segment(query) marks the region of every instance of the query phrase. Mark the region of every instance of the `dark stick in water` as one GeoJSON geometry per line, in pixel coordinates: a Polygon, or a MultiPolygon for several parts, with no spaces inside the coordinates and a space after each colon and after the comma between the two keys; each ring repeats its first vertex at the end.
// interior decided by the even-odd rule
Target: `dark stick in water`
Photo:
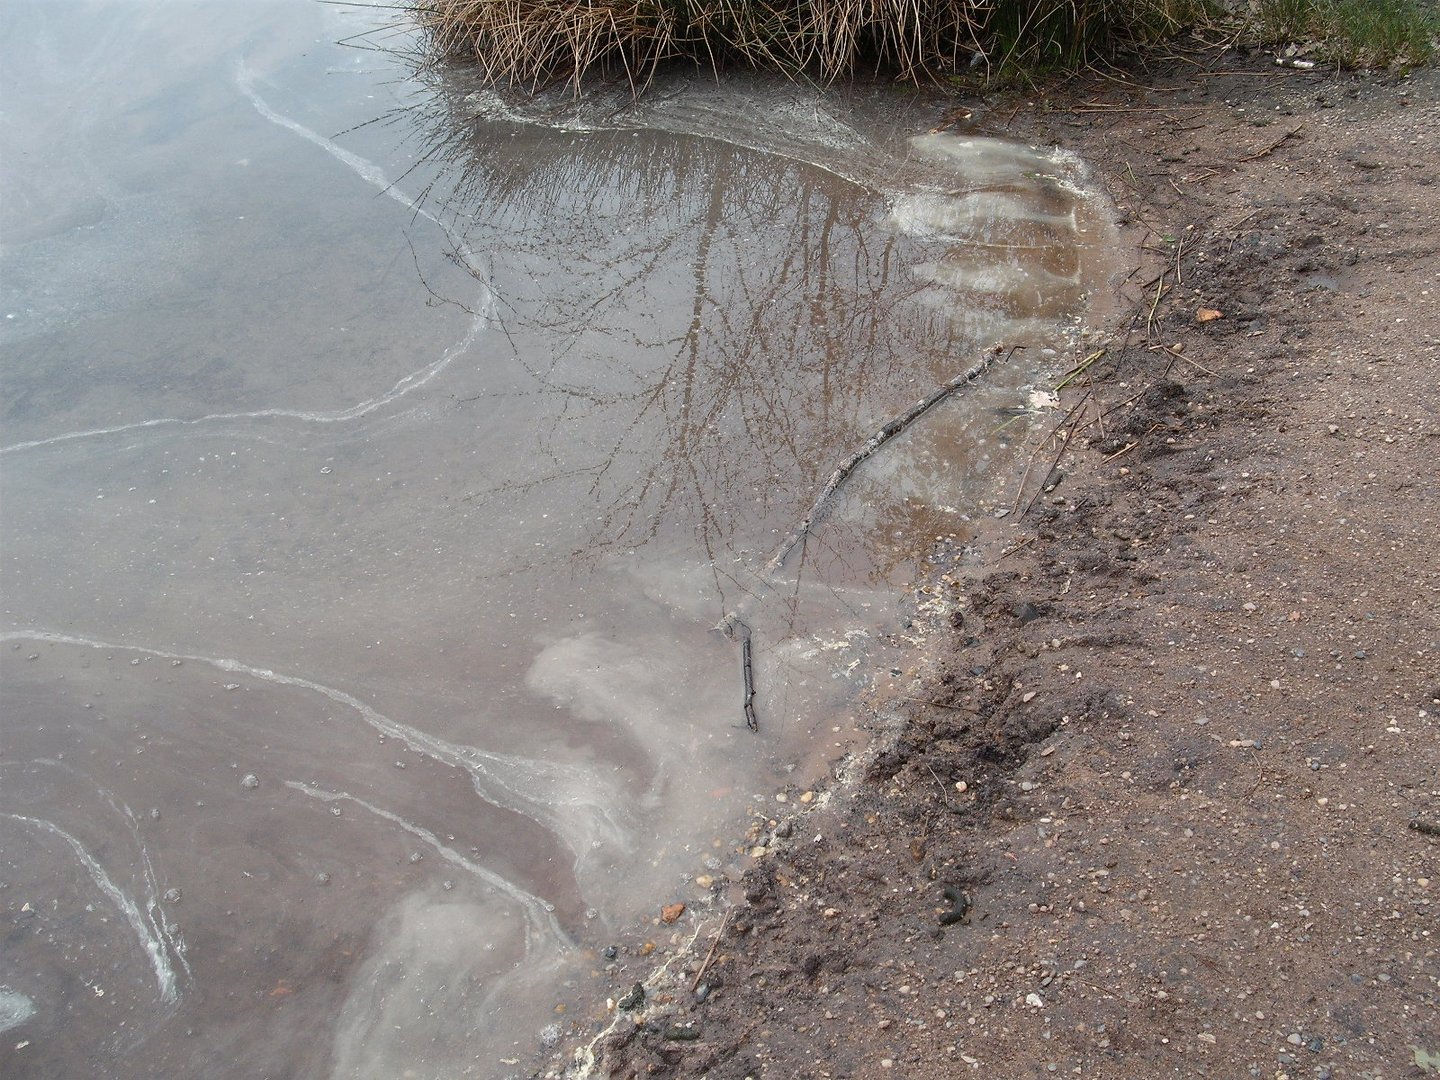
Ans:
{"type": "Polygon", "coordinates": [[[743,696],[742,707],[748,729],[758,733],[759,729],[758,718],[753,704],[754,690],[751,632],[747,624],[734,614],[727,614],[716,628],[732,640],[738,640],[741,647],[741,659],[743,686],[743,696]]]}
{"type": "MultiPolygon", "coordinates": [[[[830,498],[862,462],[936,405],[963,387],[974,382],[1004,355],[1007,360],[1025,346],[1012,346],[1007,352],[998,344],[990,349],[970,368],[942,385],[903,413],[888,422],[832,473],[827,483],[798,527],[777,550],[765,567],[767,576],[774,574],[811,530],[830,498]]],[[[749,627],[734,614],[727,614],[718,628],[729,637],[740,642],[744,692],[743,710],[750,731],[759,732],[758,718],[753,704],[754,686],[751,635],[749,627]]]]}
{"type": "Polygon", "coordinates": [[[741,641],[742,666],[744,687],[744,698],[743,707],[747,725],[752,732],[759,732],[758,720],[753,703],[754,691],[751,638],[748,627],[741,641]]]}
{"type": "MultiPolygon", "coordinates": [[[[810,511],[797,528],[781,545],[766,565],[766,572],[772,574],[781,568],[790,554],[810,532],[828,501],[858,465],[941,401],[965,386],[975,381],[1000,358],[1004,346],[996,345],[990,349],[969,369],[945,383],[903,413],[889,421],[858,450],[836,469],[812,505],[810,511]]],[[[1006,360],[1025,346],[1012,346],[1005,355],[1006,360]]]]}

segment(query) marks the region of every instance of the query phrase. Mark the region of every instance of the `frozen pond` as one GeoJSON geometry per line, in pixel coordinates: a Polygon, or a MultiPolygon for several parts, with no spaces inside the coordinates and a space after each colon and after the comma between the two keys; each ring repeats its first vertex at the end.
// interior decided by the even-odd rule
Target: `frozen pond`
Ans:
{"type": "Polygon", "coordinates": [[[376,13],[312,3],[46,2],[9,2],[0,49],[0,420],[0,654],[0,912],[0,1075],[21,1076],[494,1077],[525,1071],[547,1026],[587,1009],[588,973],[609,932],[677,898],[702,909],[709,895],[693,878],[739,865],[736,821],[857,737],[851,701],[890,662],[900,589],[936,536],[966,536],[978,484],[1004,457],[1003,417],[1102,283],[1107,232],[1074,161],[996,142],[916,133],[902,97],[854,99],[743,79],[668,83],[635,108],[620,99],[526,103],[433,77],[419,82],[393,56],[334,44],[375,26],[376,13]],[[1029,347],[862,465],[781,567],[766,568],[832,471],[880,425],[999,343],[1029,347]],[[738,645],[713,629],[731,615],[752,632],[758,734],[744,723],[738,645]]]}

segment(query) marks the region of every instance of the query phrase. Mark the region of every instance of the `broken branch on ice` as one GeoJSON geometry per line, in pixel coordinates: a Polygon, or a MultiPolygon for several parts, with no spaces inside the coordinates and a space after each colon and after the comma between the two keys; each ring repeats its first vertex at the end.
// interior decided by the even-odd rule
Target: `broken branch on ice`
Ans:
{"type": "Polygon", "coordinates": [[[1026,346],[1012,346],[1006,353],[1003,346],[997,344],[985,352],[981,359],[964,372],[945,383],[903,413],[887,422],[870,439],[835,470],[798,527],[781,545],[766,565],[767,575],[780,569],[793,550],[807,537],[835,492],[862,462],[932,408],[965,386],[974,382],[1004,355],[1005,360],[1026,346]]]}

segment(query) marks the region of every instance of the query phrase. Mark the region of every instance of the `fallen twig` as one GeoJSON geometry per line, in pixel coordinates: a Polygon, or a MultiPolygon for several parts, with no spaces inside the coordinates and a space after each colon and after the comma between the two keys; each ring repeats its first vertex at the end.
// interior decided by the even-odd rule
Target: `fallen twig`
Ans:
{"type": "Polygon", "coordinates": [[[747,724],[752,732],[758,732],[759,728],[757,716],[753,705],[754,691],[751,636],[747,630],[741,642],[742,670],[744,689],[743,709],[747,724]]]}
{"type": "Polygon", "coordinates": [[[1164,281],[1167,272],[1162,272],[1159,276],[1156,292],[1147,314],[1146,323],[1147,337],[1152,333],[1157,309],[1162,298],[1170,287],[1164,281]]]}
{"type": "Polygon", "coordinates": [[[1043,477],[1037,490],[1025,507],[1022,516],[1027,515],[1047,490],[1047,486],[1068,449],[1072,446],[1075,435],[1093,421],[1088,419],[1082,423],[1077,415],[1089,400],[1088,392],[1067,414],[1052,432],[1051,438],[1059,438],[1060,446],[1043,477]],[[1068,432],[1064,431],[1065,423],[1071,424],[1068,432]]]}
{"type": "Polygon", "coordinates": [[[712,960],[723,935],[730,914],[733,909],[727,907],[715,938],[696,975],[691,987],[691,992],[694,993],[712,960]]]}
{"type": "Polygon", "coordinates": [[[1032,535],[1010,547],[1001,553],[996,560],[997,563],[1015,554],[1035,541],[1037,535],[1032,535]]]}
{"type": "Polygon", "coordinates": [[[950,704],[940,702],[929,699],[902,695],[902,700],[905,700],[938,708],[957,711],[974,712],[973,708],[969,706],[950,704]]]}
{"type": "Polygon", "coordinates": [[[747,624],[733,614],[728,614],[716,628],[733,640],[738,640],[740,645],[743,688],[742,707],[747,726],[753,732],[759,732],[758,718],[753,705],[754,691],[751,632],[747,624]]]}
{"type": "Polygon", "coordinates": [[[1054,389],[1057,393],[1062,390],[1083,373],[1097,360],[1105,355],[1107,350],[1105,348],[1101,348],[1087,356],[1077,365],[1068,371],[1064,377],[1055,385],[1054,389]]]}
{"type": "MultiPolygon", "coordinates": [[[[998,345],[986,352],[982,358],[964,372],[944,384],[900,415],[889,421],[858,450],[833,472],[808,513],[797,528],[780,546],[765,567],[767,573],[773,573],[780,568],[791,553],[809,533],[829,500],[857,466],[933,407],[963,387],[975,381],[1000,359],[1003,347],[998,345]]],[[[1025,346],[1012,346],[1003,356],[1007,359],[1025,346]]]]}
{"type": "Polygon", "coordinates": [[[1303,122],[1291,129],[1274,142],[1257,152],[1237,159],[1237,164],[1257,160],[1268,155],[1278,148],[1295,135],[1305,126],[1303,122]]]}

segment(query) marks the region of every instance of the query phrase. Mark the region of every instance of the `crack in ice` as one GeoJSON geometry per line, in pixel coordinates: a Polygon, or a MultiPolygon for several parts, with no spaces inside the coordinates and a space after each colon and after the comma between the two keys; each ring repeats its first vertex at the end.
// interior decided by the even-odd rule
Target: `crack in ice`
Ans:
{"type": "Polygon", "coordinates": [[[597,772],[574,766],[497,754],[445,740],[390,718],[349,693],[311,680],[249,665],[234,659],[176,652],[36,630],[0,632],[0,642],[24,640],[144,653],[158,658],[199,663],[227,672],[246,675],[268,683],[311,691],[356,712],[368,725],[381,734],[398,740],[411,750],[466,773],[477,796],[492,806],[527,816],[564,839],[579,863],[593,850],[606,842],[626,852],[634,847],[628,829],[605,807],[626,805],[619,792],[611,789],[597,772]]]}
{"type": "Polygon", "coordinates": [[[165,1003],[175,1003],[179,997],[178,981],[169,953],[174,947],[165,931],[148,920],[137,904],[119,888],[78,839],[50,821],[6,812],[5,817],[56,835],[70,846],[97,886],[123,915],[135,933],[148,956],[157,981],[160,997],[165,1003]]]}
{"type": "Polygon", "coordinates": [[[273,109],[255,90],[253,76],[242,59],[238,64],[235,79],[237,87],[261,116],[319,147],[380,192],[438,227],[451,243],[462,265],[482,288],[464,336],[430,364],[400,378],[387,392],[340,410],[310,411],[277,407],[251,411],[213,413],[194,418],[162,417],[102,428],[78,430],[0,447],[0,456],[66,442],[158,428],[185,427],[235,420],[287,419],[319,424],[331,424],[359,419],[428,384],[470,348],[479,332],[491,322],[498,308],[487,270],[452,228],[410,196],[392,184],[380,167],[273,109]]]}
{"type": "Polygon", "coordinates": [[[445,844],[432,832],[395,814],[349,793],[328,791],[298,781],[286,780],[285,786],[325,803],[350,802],[383,819],[391,822],[422,841],[446,861],[471,874],[519,904],[525,913],[527,925],[526,940],[527,954],[546,941],[564,949],[571,943],[546,903],[502,876],[467,858],[445,844]]]}

